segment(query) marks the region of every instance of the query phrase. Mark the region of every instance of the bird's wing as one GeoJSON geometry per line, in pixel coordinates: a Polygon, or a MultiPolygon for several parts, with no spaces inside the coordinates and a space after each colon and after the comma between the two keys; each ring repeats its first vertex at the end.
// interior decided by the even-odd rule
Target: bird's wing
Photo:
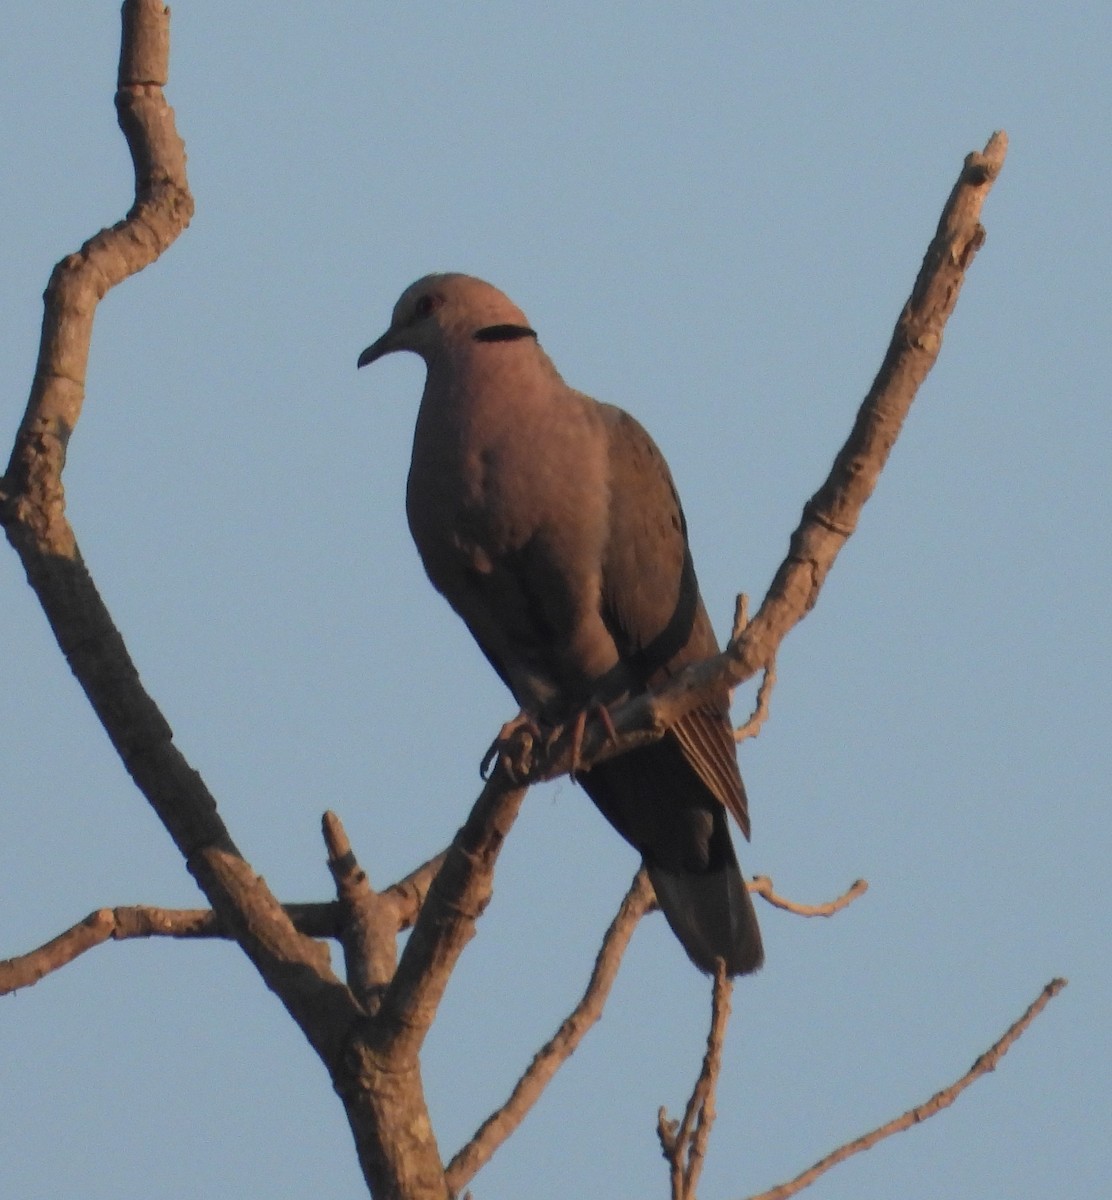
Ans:
{"type": "MultiPolygon", "coordinates": [[[[685,666],[718,654],[718,643],[700,597],[680,502],[663,456],[641,425],[620,409],[602,405],[609,433],[609,534],[602,574],[602,612],[632,680],[641,688],[656,685],[685,666]]],[[[747,838],[749,834],[747,802],[737,763],[726,691],[721,696],[686,715],[670,731],[706,787],[730,811],[747,838]]]]}

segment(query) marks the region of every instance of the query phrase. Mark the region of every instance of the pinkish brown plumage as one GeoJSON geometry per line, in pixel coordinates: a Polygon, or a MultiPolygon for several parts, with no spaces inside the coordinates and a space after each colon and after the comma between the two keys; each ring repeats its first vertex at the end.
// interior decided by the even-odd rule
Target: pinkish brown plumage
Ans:
{"type": "MultiPolygon", "coordinates": [[[[650,437],[629,414],[568,388],[541,348],[523,313],[496,288],[470,276],[430,275],[410,286],[398,301],[389,330],[359,357],[360,367],[394,351],[410,350],[426,361],[427,377],[416,425],[407,494],[409,524],[428,577],[456,610],[525,713],[543,725],[565,722],[594,702],[609,705],[652,686],[684,666],[718,652],[717,642],[699,595],[682,510],[665,461],[650,437]]],[[[737,766],[726,694],[685,717],[657,743],[618,756],[580,774],[579,781],[608,820],[642,855],[666,917],[691,959],[707,972],[721,956],[732,975],[754,971],[763,961],[759,927],[730,839],[727,812],[749,833],[746,797],[737,766]]]]}

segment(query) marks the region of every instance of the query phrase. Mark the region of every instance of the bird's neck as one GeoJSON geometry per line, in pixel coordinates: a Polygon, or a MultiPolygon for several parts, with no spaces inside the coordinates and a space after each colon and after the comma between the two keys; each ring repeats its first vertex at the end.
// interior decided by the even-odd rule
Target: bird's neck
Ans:
{"type": "Polygon", "coordinates": [[[548,407],[561,380],[550,360],[534,341],[480,343],[468,342],[452,353],[430,360],[418,423],[435,427],[439,437],[451,429],[457,437],[469,438],[479,436],[480,432],[505,428],[507,424],[528,425],[533,417],[548,407]]]}

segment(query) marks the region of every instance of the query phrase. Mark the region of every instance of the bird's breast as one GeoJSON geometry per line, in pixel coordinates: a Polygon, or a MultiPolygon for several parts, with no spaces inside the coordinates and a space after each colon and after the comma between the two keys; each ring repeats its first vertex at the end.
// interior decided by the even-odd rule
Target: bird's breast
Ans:
{"type": "Polygon", "coordinates": [[[416,438],[407,489],[407,512],[412,533],[423,558],[427,551],[463,555],[478,571],[486,570],[490,559],[521,546],[529,537],[527,507],[522,496],[514,495],[514,471],[508,468],[496,446],[478,443],[449,429],[416,438]]]}
{"type": "Polygon", "coordinates": [[[556,403],[523,387],[492,386],[488,380],[486,387],[454,388],[446,403],[430,403],[427,388],[415,429],[407,502],[411,528],[419,549],[429,542],[479,548],[490,559],[522,549],[542,531],[578,530],[595,519],[596,508],[585,501],[606,487],[606,466],[601,442],[587,428],[592,413],[573,403],[556,403]]]}

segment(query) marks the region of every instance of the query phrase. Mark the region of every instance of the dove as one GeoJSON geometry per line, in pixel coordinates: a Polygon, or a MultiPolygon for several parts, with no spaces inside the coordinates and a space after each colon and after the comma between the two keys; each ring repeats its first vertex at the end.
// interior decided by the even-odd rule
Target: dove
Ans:
{"type": "MultiPolygon", "coordinates": [[[[455,273],[427,275],[407,288],[396,303],[388,330],[360,354],[359,368],[400,350],[417,354],[426,364],[426,380],[416,420],[406,499],[408,524],[428,578],[458,614],[521,708],[522,719],[549,731],[654,688],[687,665],[717,654],[719,646],[699,593],[683,512],[668,466],[649,434],[627,413],[566,385],[521,310],[497,288],[475,277],[455,273]]],[[[747,800],[737,763],[726,689],[672,725],[662,739],[580,770],[575,777],[611,825],[639,852],[671,929],[697,968],[713,973],[720,958],[730,976],[754,972],[764,960],[757,918],[736,858],[728,817],[749,837],[747,800]]]]}

